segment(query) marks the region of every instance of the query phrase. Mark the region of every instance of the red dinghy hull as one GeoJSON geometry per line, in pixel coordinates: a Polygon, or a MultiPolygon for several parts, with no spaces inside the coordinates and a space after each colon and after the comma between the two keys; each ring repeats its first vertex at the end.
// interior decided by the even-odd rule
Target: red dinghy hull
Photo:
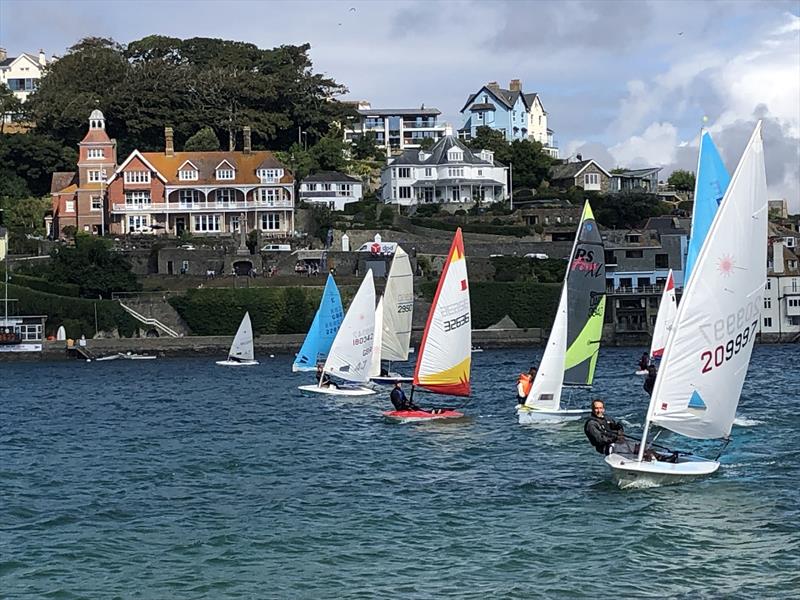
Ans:
{"type": "Polygon", "coordinates": [[[387,418],[403,422],[428,421],[440,419],[464,418],[465,414],[454,410],[446,410],[439,413],[433,413],[425,411],[387,411],[382,414],[387,418]]]}

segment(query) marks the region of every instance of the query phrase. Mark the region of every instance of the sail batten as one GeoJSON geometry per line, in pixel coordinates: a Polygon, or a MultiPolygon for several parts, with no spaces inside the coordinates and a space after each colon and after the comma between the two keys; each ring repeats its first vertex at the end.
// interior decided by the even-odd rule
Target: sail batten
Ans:
{"type": "Polygon", "coordinates": [[[701,248],[677,312],[674,325],[669,335],[648,411],[648,420],[682,435],[700,439],[712,439],[728,436],[733,423],[756,334],[759,330],[764,287],[766,280],[768,211],[761,123],[759,122],[747,145],[701,248]]]}
{"type": "Polygon", "coordinates": [[[414,384],[436,393],[460,396],[468,396],[470,392],[471,344],[471,319],[469,289],[462,234],[460,227],[456,232],[438,284],[421,342],[413,380],[414,384]]]}
{"type": "Polygon", "coordinates": [[[344,315],[340,294],[333,278],[329,273],[319,306],[302,346],[293,363],[292,371],[314,371],[318,364],[324,362],[343,319],[344,315]]]}

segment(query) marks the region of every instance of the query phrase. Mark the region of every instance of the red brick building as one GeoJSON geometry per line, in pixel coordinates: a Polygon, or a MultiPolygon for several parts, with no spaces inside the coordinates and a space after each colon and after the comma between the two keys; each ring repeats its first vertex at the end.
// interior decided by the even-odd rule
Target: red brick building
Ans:
{"type": "Polygon", "coordinates": [[[73,172],[57,172],[53,174],[51,186],[53,221],[51,234],[55,237],[63,237],[65,228],[72,227],[76,230],[94,234],[101,234],[108,230],[104,205],[106,179],[117,168],[116,140],[110,139],[105,129],[105,120],[102,112],[94,109],[89,118],[89,129],[85,137],[79,144],[78,170],[73,172]]]}

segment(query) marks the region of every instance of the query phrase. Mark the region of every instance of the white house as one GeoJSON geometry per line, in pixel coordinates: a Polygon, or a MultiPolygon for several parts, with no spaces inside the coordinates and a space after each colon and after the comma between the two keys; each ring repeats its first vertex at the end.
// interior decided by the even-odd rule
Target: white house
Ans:
{"type": "Polygon", "coordinates": [[[368,101],[354,102],[359,117],[357,121],[344,129],[344,140],[351,143],[363,135],[374,135],[376,145],[390,154],[400,152],[409,148],[419,148],[423,139],[429,138],[437,141],[447,134],[449,126],[438,121],[441,111],[432,107],[427,107],[423,104],[418,108],[403,108],[373,109],[368,101]]]}
{"type": "Polygon", "coordinates": [[[299,196],[300,200],[309,204],[324,205],[335,211],[342,211],[347,203],[360,201],[363,197],[363,187],[361,181],[348,175],[338,172],[320,172],[309,176],[301,181],[299,196]]]}
{"type": "MultiPolygon", "coordinates": [[[[781,341],[790,341],[800,339],[800,269],[798,255],[786,246],[786,239],[774,239],[771,248],[771,260],[768,266],[768,275],[764,295],[764,304],[762,312],[761,333],[781,341]]],[[[796,238],[791,237],[794,245],[796,250],[796,238]]]]}
{"type": "MultiPolygon", "coordinates": [[[[0,48],[0,82],[8,87],[21,102],[25,102],[33,91],[38,87],[38,83],[42,76],[42,71],[47,65],[47,60],[43,50],[39,51],[38,56],[27,53],[23,53],[15,57],[8,57],[5,48],[0,48]]],[[[3,115],[6,122],[10,121],[13,115],[3,115]]]]}
{"type": "Polygon", "coordinates": [[[425,203],[453,203],[496,202],[506,200],[508,193],[508,168],[495,160],[493,152],[486,150],[475,153],[452,135],[443,138],[428,151],[420,150],[407,150],[398,157],[390,159],[381,172],[383,202],[407,206],[425,203]]]}

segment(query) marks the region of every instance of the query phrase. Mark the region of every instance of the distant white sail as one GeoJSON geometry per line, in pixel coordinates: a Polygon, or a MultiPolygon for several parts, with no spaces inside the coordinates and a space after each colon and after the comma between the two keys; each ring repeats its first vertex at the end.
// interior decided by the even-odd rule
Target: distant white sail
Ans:
{"type": "Polygon", "coordinates": [[[246,312],[242,320],[232,343],[229,353],[229,360],[250,361],[254,361],[254,342],[252,324],[249,316],[249,312],[246,312]]]}
{"type": "Polygon", "coordinates": [[[560,406],[560,402],[563,385],[565,357],[567,348],[568,294],[567,286],[563,285],[560,300],[547,344],[530,391],[525,402],[526,407],[544,410],[557,410],[560,406]]]}
{"type": "Polygon", "coordinates": [[[380,355],[381,360],[394,361],[404,361],[408,359],[411,335],[413,311],[413,273],[408,255],[401,247],[397,245],[388,276],[384,294],[382,328],[383,334],[380,355]]]}
{"type": "Polygon", "coordinates": [[[369,377],[379,377],[381,373],[381,350],[383,337],[384,305],[384,297],[381,297],[375,310],[375,334],[373,342],[373,347],[372,360],[369,377]]]}
{"type": "Polygon", "coordinates": [[[649,420],[672,431],[692,438],[709,439],[728,436],[732,425],[759,325],[766,276],[768,209],[763,147],[760,121],[746,148],[698,256],[694,269],[679,306],[672,332],[669,336],[648,412],[649,420]]]}
{"type": "Polygon", "coordinates": [[[650,356],[651,360],[662,357],[668,336],[673,326],[677,311],[677,306],[673,274],[670,268],[660,302],[650,350],[650,356]]]}
{"type": "Polygon", "coordinates": [[[372,364],[373,343],[375,330],[375,291],[372,270],[369,269],[350,305],[333,342],[324,366],[325,372],[352,382],[367,382],[372,364]]]}

